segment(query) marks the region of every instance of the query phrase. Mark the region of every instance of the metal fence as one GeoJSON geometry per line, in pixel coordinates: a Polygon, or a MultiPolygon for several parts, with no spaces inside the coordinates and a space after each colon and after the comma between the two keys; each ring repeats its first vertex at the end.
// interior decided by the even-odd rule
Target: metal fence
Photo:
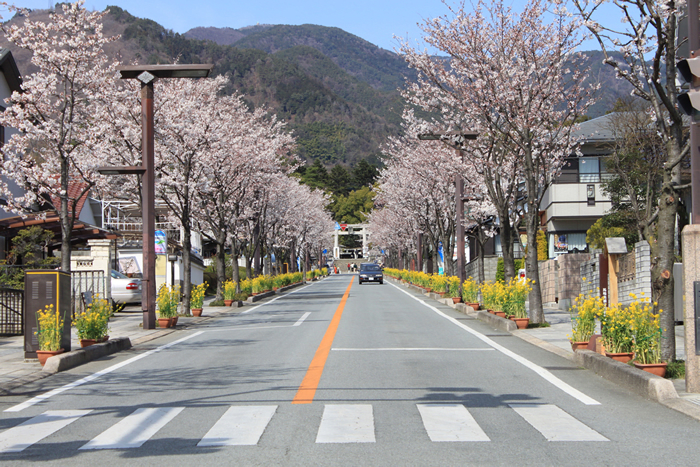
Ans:
{"type": "Polygon", "coordinates": [[[98,296],[102,298],[107,298],[107,279],[104,271],[100,270],[92,270],[90,271],[72,271],[71,275],[72,293],[72,298],[71,302],[73,317],[78,312],[84,312],[85,308],[84,294],[88,293],[93,297],[98,296]]]}
{"type": "Polygon", "coordinates": [[[23,335],[24,324],[23,301],[24,295],[22,290],[0,287],[0,335],[23,335]]]}

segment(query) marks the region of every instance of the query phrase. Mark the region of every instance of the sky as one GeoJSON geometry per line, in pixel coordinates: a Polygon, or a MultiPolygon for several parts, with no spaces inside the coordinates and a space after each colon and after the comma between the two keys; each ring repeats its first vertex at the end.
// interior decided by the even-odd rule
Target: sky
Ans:
{"type": "MultiPolygon", "coordinates": [[[[427,19],[450,14],[448,7],[440,0],[213,0],[86,0],[84,7],[101,11],[109,5],[116,5],[138,17],[151,19],[168,29],[181,33],[198,26],[229,27],[236,29],[257,24],[314,24],[341,28],[387,50],[396,50],[400,43],[394,36],[409,40],[415,47],[422,36],[422,32],[417,24],[427,19]]],[[[32,9],[46,9],[57,0],[6,0],[15,5],[32,9]]],[[[582,50],[597,49],[596,43],[588,41],[582,50]]],[[[524,0],[512,0],[513,7],[517,10],[524,0]]],[[[450,5],[456,4],[455,0],[447,0],[450,5]]]]}

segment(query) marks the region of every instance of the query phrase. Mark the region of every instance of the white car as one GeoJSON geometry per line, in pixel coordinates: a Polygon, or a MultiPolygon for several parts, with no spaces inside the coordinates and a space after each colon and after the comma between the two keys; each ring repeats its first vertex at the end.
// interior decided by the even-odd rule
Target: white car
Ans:
{"type": "Polygon", "coordinates": [[[140,303],[142,298],[142,285],[140,279],[130,278],[115,270],[111,270],[111,290],[112,298],[115,302],[124,303],[140,303]]]}

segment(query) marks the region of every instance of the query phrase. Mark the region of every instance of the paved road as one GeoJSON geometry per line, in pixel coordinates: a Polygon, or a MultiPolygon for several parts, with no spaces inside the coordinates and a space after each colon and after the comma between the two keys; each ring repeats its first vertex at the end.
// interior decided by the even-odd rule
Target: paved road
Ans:
{"type": "Polygon", "coordinates": [[[627,392],[568,361],[433,302],[425,303],[423,297],[389,283],[358,285],[354,276],[333,276],[239,314],[220,317],[191,330],[175,333],[140,347],[37,382],[26,394],[0,399],[0,465],[47,463],[57,465],[135,464],[162,465],[553,465],[699,465],[700,425],[694,420],[627,392]]]}

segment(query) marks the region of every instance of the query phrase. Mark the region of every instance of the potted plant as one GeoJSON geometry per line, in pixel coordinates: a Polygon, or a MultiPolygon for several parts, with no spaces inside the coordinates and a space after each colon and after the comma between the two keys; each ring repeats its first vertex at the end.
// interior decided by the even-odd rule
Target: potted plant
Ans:
{"type": "Polygon", "coordinates": [[[459,288],[460,282],[458,277],[454,276],[450,276],[447,280],[448,296],[453,299],[453,303],[460,303],[462,300],[460,294],[459,288]]]}
{"type": "Polygon", "coordinates": [[[202,315],[203,301],[208,284],[206,281],[194,287],[190,295],[190,306],[193,316],[198,317],[202,315]]]}
{"type": "Polygon", "coordinates": [[[475,280],[474,281],[471,276],[464,281],[462,288],[462,296],[463,302],[474,309],[475,311],[479,309],[478,296],[479,287],[475,280]]]}
{"type": "Polygon", "coordinates": [[[619,305],[614,305],[604,310],[600,317],[601,325],[602,343],[605,349],[605,355],[623,363],[627,363],[633,358],[634,338],[629,316],[623,308],[619,305]]]}
{"type": "Polygon", "coordinates": [[[75,325],[81,347],[86,347],[106,340],[108,329],[108,323],[111,311],[111,307],[106,299],[95,298],[92,303],[85,312],[78,313],[73,320],[73,324],[75,325]]]}
{"type": "Polygon", "coordinates": [[[163,284],[159,290],[157,301],[159,316],[158,320],[160,328],[167,328],[176,323],[172,322],[177,318],[177,307],[179,302],[180,292],[180,286],[175,286],[171,288],[166,284],[163,284]]]}
{"type": "Polygon", "coordinates": [[[235,298],[236,292],[236,288],[235,283],[231,280],[224,282],[224,302],[225,306],[231,306],[235,298]]]}
{"type": "Polygon", "coordinates": [[[524,280],[516,277],[512,279],[507,285],[505,283],[498,295],[502,297],[503,309],[510,318],[515,322],[519,329],[526,329],[529,323],[529,319],[525,306],[525,302],[531,289],[531,280],[527,279],[524,280]]]}
{"type": "Polygon", "coordinates": [[[661,330],[659,320],[659,314],[654,314],[652,305],[649,300],[636,300],[628,307],[627,311],[630,316],[632,323],[632,330],[634,338],[633,350],[634,352],[634,363],[635,367],[659,376],[664,377],[666,372],[667,363],[661,361],[661,351],[660,346],[661,330]]]}
{"type": "Polygon", "coordinates": [[[572,333],[570,337],[571,344],[574,351],[586,347],[591,337],[595,331],[596,323],[596,317],[602,314],[605,309],[604,298],[591,295],[587,296],[581,292],[575,300],[569,311],[571,316],[572,333]]]}
{"type": "Polygon", "coordinates": [[[53,305],[46,305],[45,309],[37,311],[37,331],[35,332],[40,347],[36,354],[41,365],[44,366],[49,357],[63,353],[65,350],[60,347],[62,338],[64,323],[64,319],[59,310],[54,311],[53,305]]]}

